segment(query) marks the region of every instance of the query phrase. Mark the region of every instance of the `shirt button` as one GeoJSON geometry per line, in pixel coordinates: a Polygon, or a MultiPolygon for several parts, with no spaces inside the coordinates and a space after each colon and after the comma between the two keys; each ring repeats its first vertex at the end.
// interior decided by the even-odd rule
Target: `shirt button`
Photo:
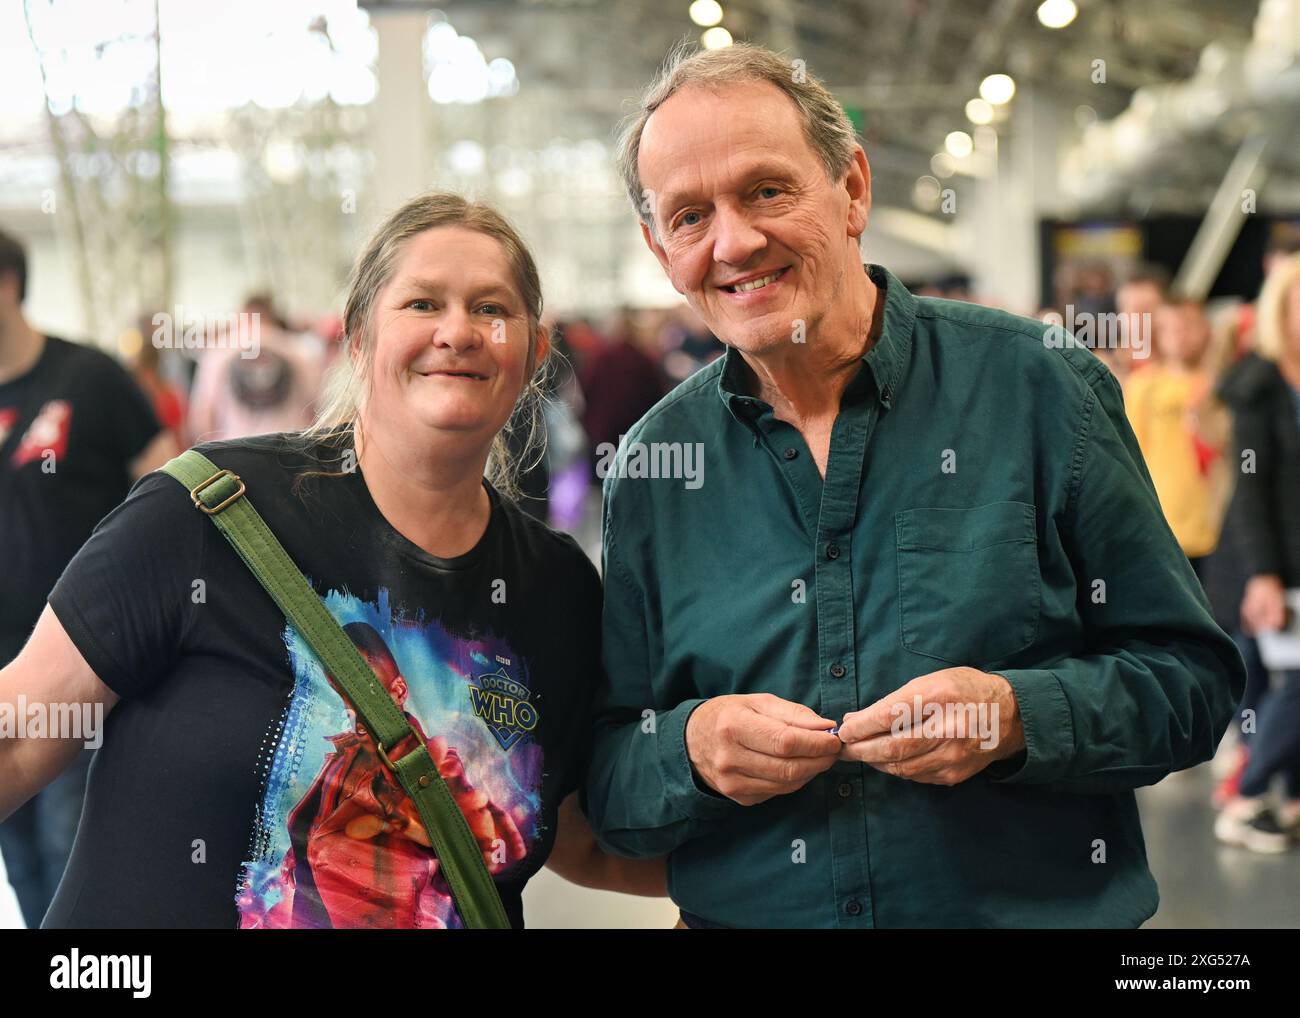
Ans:
{"type": "Polygon", "coordinates": [[[828,558],[833,560],[838,558],[840,554],[839,546],[835,543],[831,543],[827,545],[826,552],[828,558]]]}
{"type": "Polygon", "coordinates": [[[893,397],[892,389],[889,385],[885,385],[881,393],[882,402],[886,403],[891,402],[893,397]]]}
{"type": "Polygon", "coordinates": [[[798,454],[798,450],[796,448],[790,447],[785,449],[783,455],[786,460],[792,460],[796,458],[798,454]]]}
{"type": "Polygon", "coordinates": [[[861,914],[863,910],[861,903],[855,899],[851,899],[846,903],[845,908],[846,912],[851,916],[857,916],[861,914]]]}
{"type": "Polygon", "coordinates": [[[846,673],[846,669],[844,665],[838,662],[831,664],[830,669],[829,669],[831,676],[838,679],[844,677],[846,673]]]}
{"type": "Polygon", "coordinates": [[[850,798],[853,794],[853,785],[849,782],[843,782],[839,784],[837,791],[840,797],[845,799],[850,798]]]}

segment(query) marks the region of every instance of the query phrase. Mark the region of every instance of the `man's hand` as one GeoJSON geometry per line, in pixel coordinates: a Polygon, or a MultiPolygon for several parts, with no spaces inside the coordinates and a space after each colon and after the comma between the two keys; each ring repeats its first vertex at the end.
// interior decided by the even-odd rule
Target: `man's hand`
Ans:
{"type": "Polygon", "coordinates": [[[1273,574],[1260,574],[1251,578],[1246,586],[1240,612],[1244,630],[1250,635],[1280,630],[1286,626],[1286,605],[1284,588],[1279,577],[1273,574]]]}
{"type": "Polygon", "coordinates": [[[968,667],[954,667],[920,676],[861,711],[846,714],[838,735],[845,745],[840,758],[862,762],[894,776],[925,783],[953,785],[966,780],[995,761],[1016,754],[1025,747],[1022,724],[1013,690],[1006,678],[968,667]]]}
{"type": "Polygon", "coordinates": [[[843,744],[827,731],[836,722],[820,717],[806,706],[765,693],[716,696],[699,705],[689,716],[685,733],[688,756],[697,774],[709,787],[741,805],[754,805],[773,797],[793,792],[835,764],[843,744]]]}

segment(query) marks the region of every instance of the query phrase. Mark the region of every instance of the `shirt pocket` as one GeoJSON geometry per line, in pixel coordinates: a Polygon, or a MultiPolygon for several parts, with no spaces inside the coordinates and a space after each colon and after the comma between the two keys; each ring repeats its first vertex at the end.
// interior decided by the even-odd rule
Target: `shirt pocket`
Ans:
{"type": "Polygon", "coordinates": [[[1034,505],[1017,502],[1000,502],[969,509],[916,508],[895,513],[899,593],[900,642],[905,650],[956,665],[983,667],[1031,647],[1037,636],[1041,603],[1034,505]]]}

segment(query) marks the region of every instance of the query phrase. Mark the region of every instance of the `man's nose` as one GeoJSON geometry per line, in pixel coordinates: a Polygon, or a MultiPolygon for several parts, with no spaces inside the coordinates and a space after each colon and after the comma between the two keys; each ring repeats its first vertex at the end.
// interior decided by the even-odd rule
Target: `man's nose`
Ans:
{"type": "Polygon", "coordinates": [[[715,210],[713,256],[715,261],[734,266],[742,266],[749,262],[753,255],[764,248],[767,242],[766,237],[750,221],[743,211],[723,208],[715,210]]]}

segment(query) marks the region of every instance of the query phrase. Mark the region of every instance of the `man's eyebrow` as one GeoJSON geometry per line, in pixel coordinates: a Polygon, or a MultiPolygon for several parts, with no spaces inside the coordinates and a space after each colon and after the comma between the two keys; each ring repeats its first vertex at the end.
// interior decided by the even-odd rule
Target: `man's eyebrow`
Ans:
{"type": "MultiPolygon", "coordinates": [[[[788,163],[764,160],[755,162],[744,168],[733,179],[739,180],[743,187],[757,179],[768,178],[790,178],[793,174],[793,169],[788,163]]],[[[675,190],[664,191],[657,205],[665,209],[671,209],[694,199],[698,191],[697,187],[686,187],[675,190]]]]}

